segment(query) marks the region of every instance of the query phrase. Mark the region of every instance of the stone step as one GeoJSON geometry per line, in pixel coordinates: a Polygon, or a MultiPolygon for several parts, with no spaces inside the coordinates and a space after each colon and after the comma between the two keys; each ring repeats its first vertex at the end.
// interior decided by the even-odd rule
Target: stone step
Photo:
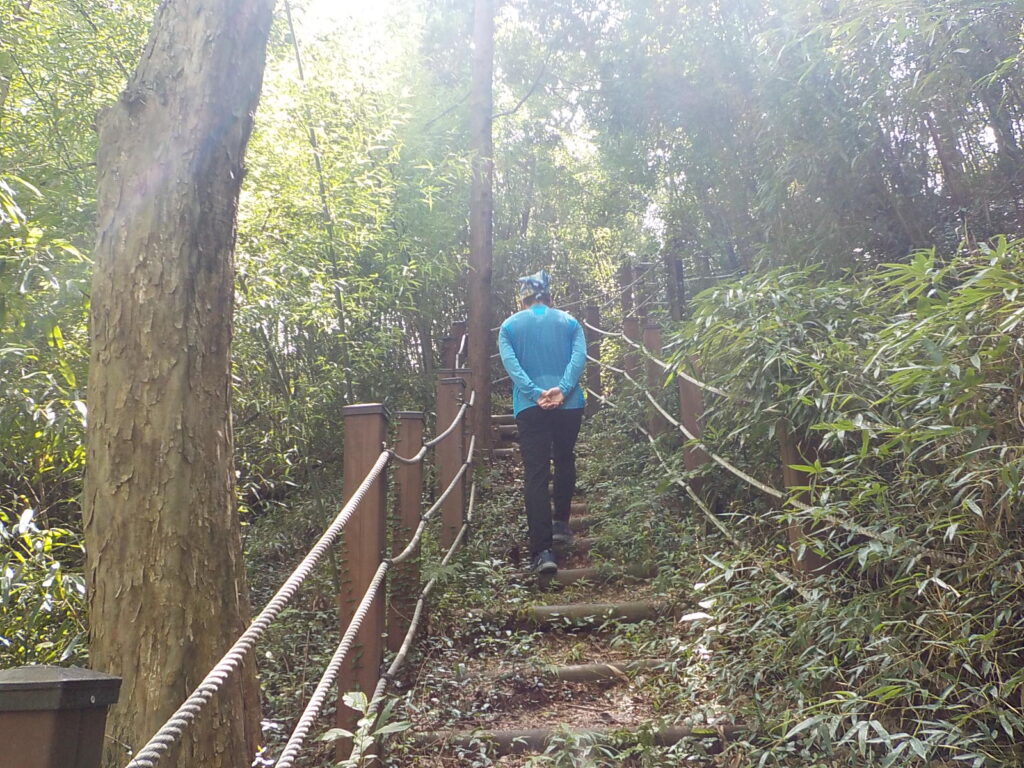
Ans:
{"type": "Polygon", "coordinates": [[[586,741],[606,743],[624,748],[638,744],[652,744],[656,746],[671,746],[688,739],[713,739],[722,744],[745,731],[744,726],[735,723],[703,726],[672,726],[653,729],[638,727],[626,729],[616,728],[583,729],[547,728],[459,732],[422,732],[410,734],[416,746],[447,750],[480,751],[481,742],[486,743],[488,759],[507,755],[543,753],[554,742],[563,740],[567,733],[586,741]]]}

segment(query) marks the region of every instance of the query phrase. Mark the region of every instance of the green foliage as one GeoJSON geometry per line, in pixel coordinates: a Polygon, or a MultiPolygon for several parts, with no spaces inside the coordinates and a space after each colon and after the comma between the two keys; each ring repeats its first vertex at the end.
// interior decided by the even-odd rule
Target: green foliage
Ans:
{"type": "Polygon", "coordinates": [[[36,525],[34,509],[26,509],[14,520],[0,508],[0,668],[31,664],[82,663],[85,654],[86,630],[84,623],[84,604],[85,586],[83,578],[72,571],[81,561],[82,551],[78,536],[66,529],[54,527],[42,529],[36,525]]]}
{"type": "Polygon", "coordinates": [[[908,262],[850,274],[841,282],[824,281],[821,269],[780,270],[721,285],[696,298],[692,319],[677,333],[678,362],[697,354],[708,379],[740,397],[716,402],[708,414],[707,439],[718,453],[736,460],[742,468],[782,488],[774,438],[779,419],[788,421],[804,452],[809,486],[789,490],[810,493],[811,510],[766,508],[764,498],[723,477],[723,486],[740,492],[727,520],[748,542],[771,536],[769,523],[800,522],[810,532],[806,544],[832,562],[832,570],[810,582],[800,598],[775,578],[771,562],[781,550],[770,546],[759,558],[740,551],[708,559],[712,566],[698,578],[725,624],[703,630],[697,642],[720,649],[708,672],[778,739],[751,751],[764,765],[839,758],[852,765],[894,765],[900,760],[953,758],[978,765],[1013,762],[1024,724],[1018,706],[1024,680],[1018,672],[1024,653],[1024,569],[1022,565],[1018,396],[1022,360],[1011,335],[1024,316],[1021,275],[1024,243],[999,238],[990,245],[942,259],[933,251],[919,252],[908,262]]]}

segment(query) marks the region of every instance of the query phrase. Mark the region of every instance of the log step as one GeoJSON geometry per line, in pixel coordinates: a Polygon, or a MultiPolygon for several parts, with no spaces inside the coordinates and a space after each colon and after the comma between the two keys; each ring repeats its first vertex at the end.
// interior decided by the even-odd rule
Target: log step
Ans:
{"type": "Polygon", "coordinates": [[[510,425],[498,425],[496,428],[500,438],[513,440],[518,438],[518,427],[515,423],[510,425]]]}
{"type": "Polygon", "coordinates": [[[581,516],[586,515],[587,511],[587,506],[586,502],[580,501],[572,502],[571,505],[570,514],[574,516],[581,516]]]}
{"type": "Polygon", "coordinates": [[[654,620],[671,612],[667,606],[649,601],[637,601],[633,602],[580,604],[536,606],[531,608],[527,618],[535,626],[541,629],[554,629],[570,625],[597,625],[613,619],[629,623],[636,623],[647,620],[654,620]]]}
{"type": "Polygon", "coordinates": [[[490,731],[479,730],[468,732],[423,732],[412,734],[412,739],[417,746],[438,749],[453,749],[477,751],[486,743],[488,757],[522,754],[543,753],[553,741],[563,739],[568,734],[582,740],[606,743],[626,747],[640,743],[652,743],[656,746],[671,746],[687,739],[713,739],[723,742],[743,732],[745,727],[731,723],[714,726],[678,726],[664,727],[653,731],[642,728],[627,729],[607,728],[579,730],[568,730],[560,728],[545,728],[490,731]]]}
{"type": "Polygon", "coordinates": [[[646,580],[654,578],[657,574],[657,570],[654,566],[646,565],[636,565],[625,568],[605,567],[588,567],[569,569],[560,569],[553,578],[556,583],[564,586],[583,581],[588,581],[596,583],[608,583],[629,580],[646,580]]]}
{"type": "Polygon", "coordinates": [[[495,448],[492,452],[496,458],[511,458],[518,454],[518,447],[508,447],[506,448],[495,448]]]}
{"type": "Polygon", "coordinates": [[[569,523],[570,530],[575,533],[587,530],[590,528],[594,521],[590,517],[582,516],[578,516],[569,518],[569,523]]]}
{"type": "Polygon", "coordinates": [[[512,414],[492,414],[491,418],[492,424],[501,425],[515,425],[515,416],[512,414]]]}
{"type": "Polygon", "coordinates": [[[628,674],[663,668],[671,662],[663,659],[642,659],[625,662],[609,663],[594,663],[544,668],[542,673],[553,679],[568,682],[601,682],[611,680],[617,680],[624,681],[628,680],[628,674]]]}

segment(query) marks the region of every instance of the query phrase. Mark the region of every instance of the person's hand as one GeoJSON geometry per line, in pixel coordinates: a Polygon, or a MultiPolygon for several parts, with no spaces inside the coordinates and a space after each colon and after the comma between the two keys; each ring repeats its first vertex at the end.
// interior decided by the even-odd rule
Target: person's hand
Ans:
{"type": "Polygon", "coordinates": [[[548,410],[560,407],[564,402],[564,396],[557,386],[543,392],[538,401],[538,405],[544,409],[548,410]]]}

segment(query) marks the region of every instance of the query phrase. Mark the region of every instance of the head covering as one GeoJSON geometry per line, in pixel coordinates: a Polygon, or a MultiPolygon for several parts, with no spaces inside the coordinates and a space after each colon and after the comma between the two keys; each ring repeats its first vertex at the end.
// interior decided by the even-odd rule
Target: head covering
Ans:
{"type": "Polygon", "coordinates": [[[550,300],[550,279],[548,273],[543,269],[531,275],[518,278],[520,299],[534,301],[550,300]]]}

